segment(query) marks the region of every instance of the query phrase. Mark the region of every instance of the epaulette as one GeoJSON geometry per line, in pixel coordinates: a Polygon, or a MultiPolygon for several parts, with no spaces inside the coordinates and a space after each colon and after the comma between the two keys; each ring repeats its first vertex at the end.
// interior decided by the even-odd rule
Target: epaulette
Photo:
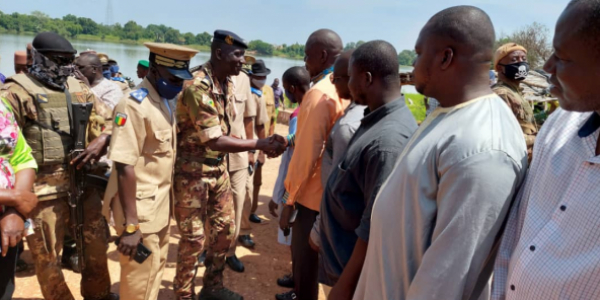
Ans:
{"type": "Polygon", "coordinates": [[[111,77],[111,80],[115,81],[124,82],[125,82],[125,79],[120,77],[111,77]]]}
{"type": "Polygon", "coordinates": [[[210,79],[207,74],[207,76],[201,80],[199,84],[202,89],[206,91],[210,88],[211,83],[210,79]]]}
{"type": "Polygon", "coordinates": [[[146,97],[148,94],[149,93],[147,89],[145,88],[141,88],[139,89],[134,91],[130,93],[130,96],[134,99],[141,103],[146,97]]]}
{"type": "Polygon", "coordinates": [[[252,93],[253,93],[259,96],[260,97],[262,97],[263,93],[262,91],[253,87],[251,87],[251,89],[252,93]]]}

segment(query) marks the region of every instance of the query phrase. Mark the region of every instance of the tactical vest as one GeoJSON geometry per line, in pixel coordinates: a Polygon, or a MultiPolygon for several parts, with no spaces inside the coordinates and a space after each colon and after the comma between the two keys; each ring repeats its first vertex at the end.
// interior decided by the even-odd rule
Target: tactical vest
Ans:
{"type": "Polygon", "coordinates": [[[529,123],[527,120],[521,120],[521,117],[516,116],[520,126],[521,126],[524,133],[528,135],[534,135],[539,131],[535,125],[534,113],[533,109],[527,100],[524,99],[522,95],[515,91],[509,86],[501,81],[497,81],[499,82],[492,86],[493,90],[497,89],[501,89],[512,95],[513,99],[514,98],[520,99],[522,108],[524,113],[524,115],[531,116],[532,120],[531,119],[529,123]]]}
{"type": "MultiPolygon", "coordinates": [[[[25,116],[25,123],[22,129],[22,133],[32,150],[32,154],[39,166],[50,166],[66,163],[66,158],[73,145],[73,141],[70,135],[70,126],[68,104],[66,93],[47,88],[29,75],[19,74],[12,77],[6,81],[14,81],[26,90],[32,98],[37,112],[37,120],[33,120],[25,116]]],[[[67,84],[72,101],[78,102],[78,96],[81,97],[82,90],[80,84],[76,79],[69,77],[67,84]]]]}

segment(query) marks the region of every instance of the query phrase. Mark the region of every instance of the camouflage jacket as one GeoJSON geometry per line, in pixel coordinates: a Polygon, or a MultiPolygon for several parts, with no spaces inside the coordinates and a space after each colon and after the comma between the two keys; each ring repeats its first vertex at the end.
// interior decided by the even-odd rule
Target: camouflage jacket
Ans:
{"type": "Polygon", "coordinates": [[[519,88],[498,79],[498,83],[492,86],[493,91],[505,101],[516,117],[523,131],[524,136],[528,149],[532,149],[538,129],[535,119],[532,105],[528,101],[524,99],[519,88]]]}
{"type": "Polygon", "coordinates": [[[224,87],[213,74],[211,63],[205,63],[194,75],[194,79],[186,82],[183,91],[179,96],[177,106],[177,121],[178,131],[177,158],[174,172],[199,173],[207,174],[218,170],[223,172],[227,169],[226,158],[226,153],[211,150],[206,143],[221,136],[226,136],[230,134],[230,124],[235,117],[234,98],[235,93],[231,78],[227,77],[224,87]],[[224,162],[216,166],[207,165],[202,163],[207,159],[219,159],[224,162]]]}
{"type": "MultiPolygon", "coordinates": [[[[89,88],[86,84],[71,77],[67,82],[67,86],[76,82],[79,86],[77,90],[81,90],[73,100],[81,103],[90,102],[94,103],[94,108],[90,117],[90,121],[87,134],[87,141],[89,142],[96,138],[104,131],[111,130],[112,109],[98,99],[89,88]]],[[[36,180],[34,184],[34,190],[40,201],[55,199],[66,196],[69,186],[68,176],[64,165],[57,165],[55,166],[39,166],[36,180]]],[[[23,129],[28,119],[33,120],[38,120],[36,104],[34,97],[20,85],[10,80],[0,88],[0,97],[7,99],[13,109],[18,125],[23,129]]]]}

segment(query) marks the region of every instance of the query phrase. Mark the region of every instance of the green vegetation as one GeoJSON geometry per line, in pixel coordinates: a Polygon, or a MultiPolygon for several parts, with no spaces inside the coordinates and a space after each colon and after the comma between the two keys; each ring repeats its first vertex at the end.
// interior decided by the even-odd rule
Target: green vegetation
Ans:
{"type": "Polygon", "coordinates": [[[424,96],[420,94],[405,94],[405,97],[406,103],[413,114],[415,118],[419,123],[423,121],[425,119],[426,113],[426,108],[424,102],[424,96]]]}
{"type": "Polygon", "coordinates": [[[400,65],[405,66],[412,66],[414,61],[416,58],[416,52],[413,50],[402,50],[398,55],[398,60],[400,65]]]}

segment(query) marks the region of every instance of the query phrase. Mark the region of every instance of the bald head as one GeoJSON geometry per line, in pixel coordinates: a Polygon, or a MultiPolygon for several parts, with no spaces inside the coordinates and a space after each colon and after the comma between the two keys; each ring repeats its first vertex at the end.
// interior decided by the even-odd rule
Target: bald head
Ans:
{"type": "Polygon", "coordinates": [[[296,66],[297,67],[292,67],[285,71],[282,77],[284,84],[296,85],[301,86],[310,85],[310,77],[307,71],[304,67],[296,66]]]}
{"type": "Polygon", "coordinates": [[[430,35],[435,39],[444,41],[445,46],[452,47],[456,51],[455,55],[470,57],[477,60],[491,61],[493,57],[495,38],[495,33],[493,25],[488,15],[482,10],[476,7],[470,6],[456,6],[441,11],[432,17],[424,27],[422,33],[430,35]]]}
{"type": "Polygon", "coordinates": [[[388,42],[380,40],[368,42],[358,47],[352,56],[352,63],[359,71],[368,72],[372,75],[373,79],[380,79],[385,83],[389,82],[395,84],[399,84],[399,66],[396,49],[388,42]]]}
{"type": "Polygon", "coordinates": [[[339,35],[333,31],[328,29],[320,29],[311,34],[308,39],[305,46],[305,58],[306,68],[312,77],[316,76],[333,65],[336,59],[341,53],[343,50],[343,44],[339,35]]]}
{"type": "Polygon", "coordinates": [[[102,80],[103,77],[102,72],[102,65],[100,59],[95,53],[87,52],[82,54],[76,59],[75,64],[79,72],[88,79],[89,83],[93,85],[92,86],[102,80]]]}
{"type": "Polygon", "coordinates": [[[77,60],[78,64],[85,65],[89,65],[101,67],[101,62],[98,56],[94,53],[90,52],[85,52],[87,53],[82,53],[77,60]]]}
{"type": "Polygon", "coordinates": [[[577,11],[581,21],[576,28],[570,28],[573,30],[592,47],[600,57],[600,0],[572,0],[568,5],[566,9],[567,10],[577,11]]]}

